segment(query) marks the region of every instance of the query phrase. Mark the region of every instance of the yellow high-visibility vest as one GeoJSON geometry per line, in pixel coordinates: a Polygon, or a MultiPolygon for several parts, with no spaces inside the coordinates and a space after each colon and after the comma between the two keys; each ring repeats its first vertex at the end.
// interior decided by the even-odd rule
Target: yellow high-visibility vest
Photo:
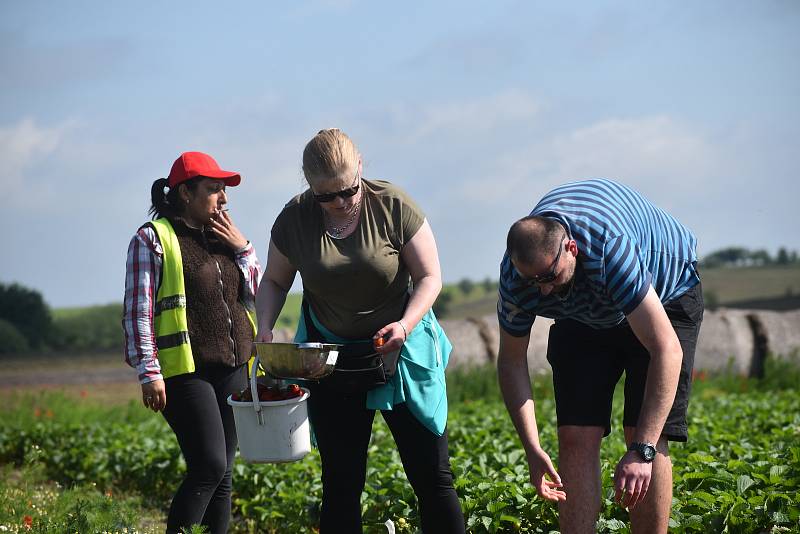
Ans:
{"type": "MultiPolygon", "coordinates": [[[[177,236],[168,218],[160,218],[150,222],[156,231],[163,250],[161,280],[153,312],[154,328],[158,350],[158,357],[161,368],[161,373],[164,378],[194,372],[195,366],[189,337],[186,307],[186,299],[181,250],[177,236]]],[[[255,336],[256,328],[255,313],[247,308],[246,312],[255,336]]]]}

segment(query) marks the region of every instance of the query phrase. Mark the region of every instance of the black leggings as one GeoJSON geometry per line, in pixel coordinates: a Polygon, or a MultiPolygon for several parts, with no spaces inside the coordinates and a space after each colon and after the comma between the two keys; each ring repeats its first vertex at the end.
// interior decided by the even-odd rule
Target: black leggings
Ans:
{"type": "MultiPolygon", "coordinates": [[[[362,532],[360,498],[366,480],[367,452],[375,411],[367,409],[365,394],[346,396],[328,391],[318,386],[313,388],[309,403],[309,411],[321,458],[323,493],[320,529],[321,534],[349,534],[362,532]]],[[[434,534],[465,533],[464,520],[459,500],[453,485],[453,476],[450,468],[447,435],[437,436],[424,427],[410,412],[405,404],[397,404],[392,411],[382,411],[382,415],[394,437],[407,477],[418,499],[423,532],[434,534]]]]}
{"type": "Polygon", "coordinates": [[[231,471],[237,443],[232,410],[226,400],[229,394],[244,388],[247,382],[245,366],[234,368],[222,366],[209,366],[190,374],[179,375],[165,380],[167,401],[163,414],[176,436],[187,465],[186,475],[172,501],[167,522],[167,532],[172,533],[195,524],[205,525],[211,534],[227,533],[231,510],[231,471]]]}

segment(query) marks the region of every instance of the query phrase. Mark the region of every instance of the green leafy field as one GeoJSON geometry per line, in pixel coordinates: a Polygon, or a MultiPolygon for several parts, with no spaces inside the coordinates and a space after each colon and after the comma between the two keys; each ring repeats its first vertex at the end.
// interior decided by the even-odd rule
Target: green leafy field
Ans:
{"type": "MultiPolygon", "coordinates": [[[[46,526],[80,503],[87,531],[133,529],[145,533],[153,526],[152,509],[165,510],[184,468],[175,439],[162,419],[135,405],[108,407],[51,394],[8,396],[0,413],[0,464],[10,473],[36,474],[37,483],[20,502],[20,484],[7,475],[0,484],[0,526],[21,527],[28,516],[32,532],[59,532],[46,526]],[[44,484],[55,496],[36,491],[44,484]],[[139,516],[128,512],[137,505],[143,508],[139,516]]],[[[766,379],[758,380],[727,376],[697,379],[690,412],[690,443],[672,446],[675,486],[671,533],[725,533],[798,532],[800,512],[800,370],[793,364],[770,364],[766,379]]],[[[524,454],[501,401],[492,369],[480,369],[449,374],[451,408],[449,424],[452,463],[470,532],[548,532],[558,531],[555,507],[538,499],[530,486],[524,454]]],[[[253,465],[237,462],[234,477],[234,532],[311,532],[317,521],[320,495],[319,458],[314,451],[304,461],[280,465],[253,465]]],[[[384,422],[376,417],[363,505],[367,532],[386,532],[381,523],[391,518],[400,532],[415,532],[418,524],[413,495],[384,422]]],[[[612,503],[611,472],[624,450],[620,427],[602,444],[604,501],[598,531],[628,533],[627,512],[612,503]]],[[[534,381],[543,446],[555,457],[557,451],[551,386],[545,376],[534,381]]],[[[617,409],[615,423],[622,419],[617,409]]]]}

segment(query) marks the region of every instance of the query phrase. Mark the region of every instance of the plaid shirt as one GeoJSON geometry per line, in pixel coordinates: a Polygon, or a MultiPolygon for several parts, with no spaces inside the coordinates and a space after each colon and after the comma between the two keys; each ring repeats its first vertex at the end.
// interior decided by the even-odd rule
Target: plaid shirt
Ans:
{"type": "MultiPolygon", "coordinates": [[[[130,242],[127,254],[125,291],[122,323],[125,335],[125,353],[127,364],[137,369],[140,383],[144,384],[162,378],[153,324],[153,309],[161,275],[163,250],[154,229],[148,225],[138,230],[130,242]]],[[[244,291],[243,299],[245,307],[250,310],[255,309],[255,297],[261,272],[261,268],[253,246],[248,242],[244,249],[236,253],[235,260],[244,278],[244,291]]]]}

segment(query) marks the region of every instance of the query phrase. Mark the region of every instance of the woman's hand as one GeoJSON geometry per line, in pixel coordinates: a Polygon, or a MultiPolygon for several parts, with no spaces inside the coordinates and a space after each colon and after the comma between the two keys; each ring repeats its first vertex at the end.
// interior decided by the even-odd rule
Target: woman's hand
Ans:
{"type": "Polygon", "coordinates": [[[270,343],[273,341],[274,335],[272,330],[259,328],[256,336],[255,341],[260,342],[265,342],[270,343]]]}
{"type": "Polygon", "coordinates": [[[212,218],[209,225],[211,230],[225,243],[235,252],[242,250],[247,245],[248,241],[234,224],[227,211],[217,211],[216,217],[212,218]]]}
{"type": "Polygon", "coordinates": [[[405,325],[398,320],[385,326],[377,332],[373,337],[373,341],[376,351],[381,354],[392,352],[400,349],[406,340],[407,334],[405,325]]]}
{"type": "Polygon", "coordinates": [[[142,391],[142,400],[145,407],[151,409],[155,412],[158,412],[164,409],[166,405],[166,393],[164,379],[159,379],[141,385],[142,391]]]}

